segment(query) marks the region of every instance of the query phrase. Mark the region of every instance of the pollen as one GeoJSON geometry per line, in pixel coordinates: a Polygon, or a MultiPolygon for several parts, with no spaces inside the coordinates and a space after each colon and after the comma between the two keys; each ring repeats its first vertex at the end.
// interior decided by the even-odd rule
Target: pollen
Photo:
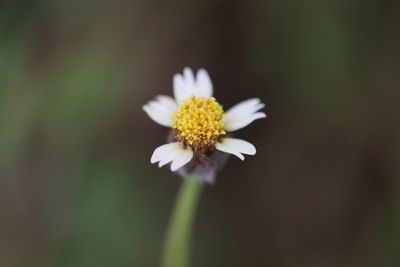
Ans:
{"type": "Polygon", "coordinates": [[[214,146],[220,138],[226,134],[224,127],[223,119],[224,111],[222,106],[213,98],[196,97],[192,97],[182,102],[175,116],[173,127],[176,131],[176,139],[187,145],[198,148],[210,148],[214,146]]]}

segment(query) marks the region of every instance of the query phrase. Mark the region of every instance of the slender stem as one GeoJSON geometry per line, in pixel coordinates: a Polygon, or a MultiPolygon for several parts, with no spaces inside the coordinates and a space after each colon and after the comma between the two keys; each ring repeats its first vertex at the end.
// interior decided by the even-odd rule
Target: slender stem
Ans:
{"type": "Polygon", "coordinates": [[[161,266],[164,267],[189,267],[190,238],[194,217],[202,186],[202,182],[194,177],[188,177],[184,182],[177,198],[167,233],[161,266]]]}

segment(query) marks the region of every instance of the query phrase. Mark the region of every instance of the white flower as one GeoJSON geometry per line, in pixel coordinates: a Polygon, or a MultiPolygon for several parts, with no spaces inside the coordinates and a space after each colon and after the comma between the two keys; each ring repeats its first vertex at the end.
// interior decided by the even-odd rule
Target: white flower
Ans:
{"type": "Polygon", "coordinates": [[[171,163],[171,170],[176,171],[190,162],[195,157],[199,154],[217,150],[235,155],[242,160],[244,160],[243,154],[250,155],[256,155],[256,148],[250,143],[244,140],[226,137],[227,132],[234,132],[247,126],[257,119],[265,118],[266,114],[258,111],[266,106],[257,98],[250,99],[240,103],[225,112],[222,107],[213,97],[213,86],[209,76],[205,69],[200,69],[195,77],[191,68],[185,68],[183,74],[176,74],[173,78],[173,88],[175,99],[171,97],[162,95],[156,97],[156,99],[143,106],[143,110],[148,114],[150,118],[159,124],[173,129],[175,142],[163,145],[157,148],[154,152],[151,158],[151,163],[158,163],[159,167],[166,165],[171,163]]]}

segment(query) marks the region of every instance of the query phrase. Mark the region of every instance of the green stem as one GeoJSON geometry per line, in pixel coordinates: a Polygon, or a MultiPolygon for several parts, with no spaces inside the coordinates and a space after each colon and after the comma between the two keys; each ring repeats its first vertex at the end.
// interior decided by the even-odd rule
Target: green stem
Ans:
{"type": "Polygon", "coordinates": [[[202,186],[202,182],[195,177],[188,177],[184,182],[180,190],[179,195],[176,201],[166,238],[164,250],[161,265],[163,267],[189,267],[190,238],[195,212],[200,195],[202,186]]]}

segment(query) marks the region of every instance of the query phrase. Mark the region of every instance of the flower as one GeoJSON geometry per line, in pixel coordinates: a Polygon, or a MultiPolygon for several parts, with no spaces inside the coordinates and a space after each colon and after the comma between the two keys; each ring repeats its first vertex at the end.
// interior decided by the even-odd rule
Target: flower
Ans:
{"type": "Polygon", "coordinates": [[[143,106],[144,110],[152,120],[161,125],[172,129],[172,139],[170,143],[158,147],[154,152],[151,158],[151,164],[157,163],[161,167],[171,163],[171,171],[176,171],[191,162],[198,164],[205,164],[206,160],[212,158],[213,154],[220,151],[234,155],[244,161],[244,155],[256,155],[256,148],[249,142],[239,139],[228,137],[227,133],[236,131],[245,127],[258,119],[265,118],[266,114],[258,111],[266,106],[257,98],[250,99],[236,105],[225,112],[222,107],[213,96],[213,86],[208,73],[205,69],[199,69],[195,77],[192,69],[185,67],[183,74],[176,74],[173,79],[173,88],[175,99],[171,97],[162,95],[156,97],[156,99],[143,106]]]}

